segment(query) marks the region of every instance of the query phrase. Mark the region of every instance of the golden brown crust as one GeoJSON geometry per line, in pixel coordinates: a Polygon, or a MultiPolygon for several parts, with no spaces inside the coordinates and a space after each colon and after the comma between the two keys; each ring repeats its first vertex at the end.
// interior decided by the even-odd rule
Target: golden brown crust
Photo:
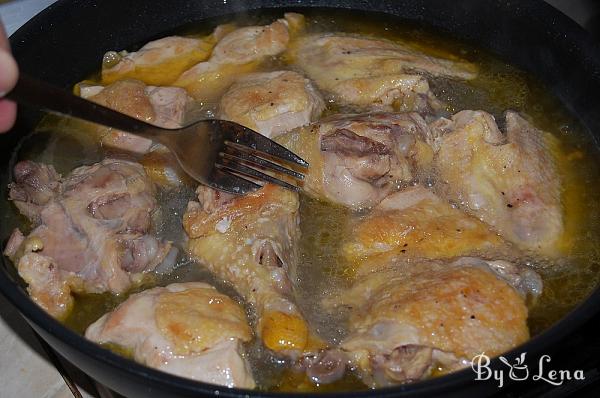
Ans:
{"type": "Polygon", "coordinates": [[[248,342],[252,336],[251,330],[247,323],[244,309],[226,295],[219,293],[215,288],[193,288],[184,291],[174,292],[166,292],[158,297],[155,312],[157,326],[161,333],[174,344],[174,350],[177,355],[184,355],[194,352],[200,352],[208,348],[215,346],[222,341],[235,338],[248,342]]]}

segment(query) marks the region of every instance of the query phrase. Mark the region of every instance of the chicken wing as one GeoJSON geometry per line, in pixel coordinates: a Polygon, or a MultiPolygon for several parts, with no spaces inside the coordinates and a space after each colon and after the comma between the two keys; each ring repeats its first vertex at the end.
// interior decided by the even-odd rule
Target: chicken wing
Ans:
{"type": "Polygon", "coordinates": [[[301,23],[302,15],[287,12],[283,19],[279,19],[271,24],[264,26],[250,26],[237,29],[223,36],[215,46],[210,57],[207,61],[199,63],[187,70],[174,82],[175,86],[186,88],[195,99],[205,102],[217,102],[218,97],[229,87],[240,73],[248,73],[254,71],[267,57],[281,54],[287,47],[290,36],[290,29],[301,23]]]}
{"type": "Polygon", "coordinates": [[[435,124],[443,130],[440,147],[436,160],[436,166],[448,197],[490,225],[504,237],[522,248],[551,253],[563,231],[563,214],[561,200],[561,184],[553,152],[556,142],[554,137],[537,129],[515,112],[506,112],[506,136],[501,133],[491,115],[481,111],[461,111],[451,118],[435,124]]]}
{"type": "Polygon", "coordinates": [[[224,119],[233,121],[241,124],[271,138],[316,120],[324,110],[325,105],[323,100],[310,81],[300,74],[290,71],[277,71],[273,72],[249,74],[237,80],[224,95],[221,99],[219,110],[219,116],[224,119]]]}
{"type": "Polygon", "coordinates": [[[131,351],[135,360],[149,366],[166,372],[204,382],[239,388],[254,388],[255,384],[248,365],[241,354],[241,343],[251,340],[252,334],[242,307],[227,296],[220,293],[208,284],[196,282],[177,283],[162,287],[153,288],[131,296],[113,311],[104,315],[86,329],[85,337],[100,344],[112,343],[131,351]]]}
{"type": "Polygon", "coordinates": [[[335,100],[342,104],[356,105],[362,108],[378,110],[415,111],[422,113],[427,113],[441,106],[430,89],[427,79],[418,73],[461,79],[473,79],[476,75],[475,65],[460,61],[454,61],[432,57],[415,51],[405,46],[385,40],[335,33],[337,34],[317,34],[304,36],[290,46],[290,58],[325,92],[332,95],[335,100]]]}
{"type": "Polygon", "coordinates": [[[257,333],[266,347],[274,351],[295,357],[307,350],[311,350],[314,341],[304,318],[291,298],[292,288],[290,273],[294,273],[297,259],[297,242],[299,233],[298,202],[297,194],[273,185],[267,185],[258,191],[239,197],[218,193],[207,187],[199,187],[199,198],[203,203],[190,202],[183,220],[185,230],[189,237],[189,251],[196,258],[218,277],[232,284],[244,299],[253,306],[257,316],[257,333]]]}
{"type": "Polygon", "coordinates": [[[434,152],[428,142],[432,139],[429,128],[418,113],[368,113],[359,115],[336,115],[277,137],[278,142],[308,161],[311,165],[307,173],[303,188],[311,196],[347,206],[355,209],[372,207],[390,193],[398,189],[399,184],[411,181],[417,173],[428,168],[431,164],[434,152]]]}
{"type": "MultiPolygon", "coordinates": [[[[424,258],[437,259],[476,254],[500,249],[503,241],[498,235],[492,232],[486,224],[455,208],[429,190],[421,186],[414,186],[393,194],[384,199],[366,216],[356,222],[351,228],[353,235],[343,246],[343,254],[353,264],[362,263],[365,259],[381,255],[406,258],[424,258]]],[[[381,263],[381,257],[375,257],[370,263],[381,263]]]]}
{"type": "Polygon", "coordinates": [[[535,272],[517,267],[505,261],[488,261],[465,257],[449,263],[429,261],[411,262],[395,262],[374,272],[361,275],[350,290],[344,293],[339,303],[350,308],[349,335],[341,342],[341,349],[345,351],[367,385],[378,387],[422,379],[436,372],[443,373],[467,366],[474,356],[483,352],[490,356],[496,356],[528,340],[526,294],[538,295],[541,290],[541,280],[535,272]]]}
{"type": "Polygon", "coordinates": [[[174,261],[176,253],[170,242],[164,242],[148,234],[151,226],[151,215],[156,208],[153,187],[140,164],[122,160],[106,159],[99,163],[74,169],[66,178],[61,179],[52,166],[40,165],[30,161],[19,162],[15,167],[15,182],[10,185],[9,197],[24,214],[30,218],[35,227],[26,239],[17,229],[5,252],[17,265],[18,271],[27,283],[32,298],[53,316],[61,318],[66,316],[72,304],[71,291],[100,293],[105,292],[122,293],[142,278],[143,274],[152,271],[164,261],[174,261]]]}

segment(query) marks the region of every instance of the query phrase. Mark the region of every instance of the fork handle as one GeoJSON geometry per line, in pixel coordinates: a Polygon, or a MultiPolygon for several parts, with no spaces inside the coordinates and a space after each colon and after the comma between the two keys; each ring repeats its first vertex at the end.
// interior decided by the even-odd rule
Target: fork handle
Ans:
{"type": "Polygon", "coordinates": [[[157,129],[157,127],[77,96],[66,90],[54,86],[25,74],[21,73],[15,87],[4,97],[10,99],[20,104],[31,106],[96,123],[124,131],[148,135],[157,129]]]}

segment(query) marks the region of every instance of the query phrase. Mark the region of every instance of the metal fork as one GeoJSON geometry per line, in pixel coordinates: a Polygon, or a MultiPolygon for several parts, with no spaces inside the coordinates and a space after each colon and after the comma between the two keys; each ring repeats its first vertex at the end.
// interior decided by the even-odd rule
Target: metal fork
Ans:
{"type": "Polygon", "coordinates": [[[203,120],[179,129],[169,129],[161,128],[128,116],[77,96],[65,90],[53,86],[26,75],[21,74],[15,87],[6,97],[19,103],[78,118],[148,138],[165,146],[173,153],[183,170],[198,182],[232,194],[243,194],[261,187],[258,182],[269,182],[296,191],[300,189],[292,183],[304,178],[303,174],[276,162],[308,168],[308,163],[284,147],[252,130],[233,122],[214,119],[203,120]],[[291,177],[287,182],[278,177],[283,175],[291,177]]]}

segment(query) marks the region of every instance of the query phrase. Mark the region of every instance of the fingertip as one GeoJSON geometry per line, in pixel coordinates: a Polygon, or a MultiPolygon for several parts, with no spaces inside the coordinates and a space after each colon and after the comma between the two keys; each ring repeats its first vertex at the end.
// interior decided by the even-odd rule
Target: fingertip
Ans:
{"type": "Polygon", "coordinates": [[[17,81],[18,77],[18,68],[16,62],[10,53],[7,52],[0,49],[0,71],[3,71],[0,75],[0,93],[6,93],[10,91],[15,85],[17,81]]]}
{"type": "Polygon", "coordinates": [[[16,103],[8,100],[4,100],[0,99],[0,133],[4,133],[11,129],[15,122],[16,118],[16,114],[17,108],[16,103]]]}
{"type": "Polygon", "coordinates": [[[7,35],[2,24],[1,20],[0,19],[0,50],[3,50],[10,51],[10,47],[7,35]]]}

